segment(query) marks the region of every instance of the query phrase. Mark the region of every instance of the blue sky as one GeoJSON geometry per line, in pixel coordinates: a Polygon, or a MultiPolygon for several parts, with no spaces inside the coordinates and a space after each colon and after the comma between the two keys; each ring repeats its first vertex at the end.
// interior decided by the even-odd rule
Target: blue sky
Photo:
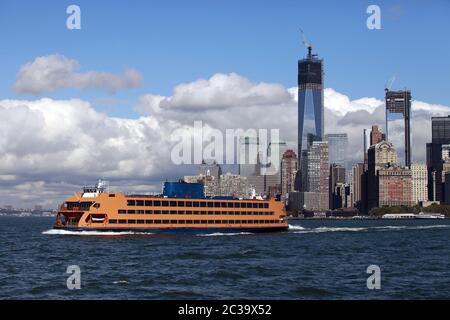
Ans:
{"type": "Polygon", "coordinates": [[[450,30],[450,2],[445,0],[423,1],[224,1],[217,0],[196,1],[17,1],[1,0],[0,5],[0,98],[35,99],[35,96],[14,93],[13,85],[20,66],[39,56],[57,53],[79,61],[82,71],[92,70],[119,73],[131,66],[144,75],[143,86],[111,95],[103,92],[68,89],[48,94],[51,98],[81,98],[92,102],[97,109],[114,116],[136,117],[133,106],[140,95],[147,93],[169,95],[176,84],[209,77],[218,72],[236,72],[255,82],[276,82],[288,87],[296,86],[296,61],[305,54],[299,31],[300,26],[304,29],[314,46],[314,50],[325,59],[326,85],[355,99],[362,97],[383,97],[383,86],[395,73],[397,77],[394,88],[411,88],[414,99],[435,103],[450,105],[450,42],[447,37],[450,30]],[[66,7],[71,4],[80,5],[82,14],[82,30],[66,30],[66,7]],[[367,30],[366,25],[368,4],[378,4],[382,11],[382,30],[367,30]],[[98,102],[111,99],[119,101],[118,105],[112,106],[98,102]]]}

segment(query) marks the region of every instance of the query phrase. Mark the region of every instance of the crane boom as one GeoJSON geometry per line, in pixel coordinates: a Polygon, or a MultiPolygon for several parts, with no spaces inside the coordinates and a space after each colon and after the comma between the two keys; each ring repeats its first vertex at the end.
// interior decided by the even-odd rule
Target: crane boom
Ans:
{"type": "Polygon", "coordinates": [[[308,51],[308,57],[311,58],[312,56],[312,44],[307,38],[303,30],[300,27],[300,29],[302,36],[302,43],[307,47],[308,51]]]}

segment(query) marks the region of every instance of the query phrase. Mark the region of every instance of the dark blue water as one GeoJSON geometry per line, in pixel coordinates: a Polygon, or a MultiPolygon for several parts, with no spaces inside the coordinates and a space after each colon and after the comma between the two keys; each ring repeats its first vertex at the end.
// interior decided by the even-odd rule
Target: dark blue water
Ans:
{"type": "Polygon", "coordinates": [[[292,221],[293,228],[288,232],[272,234],[197,236],[187,235],[165,236],[134,234],[99,236],[92,234],[61,235],[44,233],[51,227],[53,219],[0,217],[0,298],[5,299],[258,299],[413,299],[450,298],[450,220],[368,221],[347,220],[343,221],[292,221]],[[368,265],[377,264],[381,269],[381,290],[368,290],[366,285],[368,265]],[[66,270],[69,265],[78,265],[81,270],[81,290],[68,290],[66,284],[67,277],[66,270]]]}

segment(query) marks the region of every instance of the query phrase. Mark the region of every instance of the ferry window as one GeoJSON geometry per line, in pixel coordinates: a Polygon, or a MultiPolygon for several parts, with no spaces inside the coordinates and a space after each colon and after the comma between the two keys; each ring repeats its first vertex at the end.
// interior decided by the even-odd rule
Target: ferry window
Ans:
{"type": "Polygon", "coordinates": [[[222,208],[226,208],[227,207],[227,203],[225,202],[221,202],[221,206],[222,208]]]}
{"type": "Polygon", "coordinates": [[[215,214],[218,214],[226,215],[229,213],[226,211],[220,211],[215,214]]]}
{"type": "Polygon", "coordinates": [[[230,215],[234,215],[234,212],[233,211],[229,211],[228,214],[230,215]]]}
{"type": "Polygon", "coordinates": [[[146,224],[153,224],[153,220],[146,220],[146,224]]]}
{"type": "Polygon", "coordinates": [[[154,210],[154,214],[161,214],[161,210],[154,210]]]}
{"type": "Polygon", "coordinates": [[[161,224],[161,220],[154,220],[154,224],[161,224]]]}
{"type": "Polygon", "coordinates": [[[234,224],[234,220],[229,220],[228,223],[233,224],[234,224]]]}
{"type": "Polygon", "coordinates": [[[186,207],[192,207],[192,202],[191,201],[187,201],[186,203],[186,207]]]}
{"type": "Polygon", "coordinates": [[[186,224],[192,224],[192,220],[186,220],[186,224]]]}
{"type": "Polygon", "coordinates": [[[184,210],[180,210],[179,212],[178,210],[178,214],[185,214],[185,211],[184,210]]]}
{"type": "Polygon", "coordinates": [[[127,220],[123,219],[119,219],[118,222],[120,224],[126,224],[127,222],[127,220]]]}
{"type": "Polygon", "coordinates": [[[136,222],[136,220],[129,219],[128,222],[128,224],[135,224],[136,222]]]}
{"type": "Polygon", "coordinates": [[[213,215],[214,213],[214,211],[208,211],[208,213],[207,211],[208,215],[213,215]]]}
{"type": "Polygon", "coordinates": [[[234,202],[234,206],[235,208],[239,208],[240,207],[240,203],[238,202],[234,202]]]}
{"type": "Polygon", "coordinates": [[[214,222],[214,220],[207,220],[208,225],[209,224],[213,224],[214,222]]]}
{"type": "Polygon", "coordinates": [[[200,220],[194,220],[194,224],[200,224],[200,220]]]}
{"type": "Polygon", "coordinates": [[[144,224],[144,220],[137,220],[137,224],[144,224]]]}
{"type": "Polygon", "coordinates": [[[111,224],[116,224],[117,222],[117,220],[115,219],[110,219],[109,222],[111,224]]]}
{"type": "Polygon", "coordinates": [[[220,202],[214,202],[214,207],[217,207],[215,208],[220,207],[220,202]]]}
{"type": "Polygon", "coordinates": [[[119,214],[126,214],[126,210],[120,209],[118,211],[119,214]]]}
{"type": "Polygon", "coordinates": [[[192,214],[192,212],[193,211],[190,210],[186,211],[186,214],[192,214]]]}
{"type": "Polygon", "coordinates": [[[243,211],[239,213],[242,215],[247,215],[247,212],[243,211]]]}
{"type": "Polygon", "coordinates": [[[136,200],[136,205],[139,206],[144,206],[144,200],[136,200]]]}
{"type": "Polygon", "coordinates": [[[253,203],[253,208],[258,208],[258,203],[253,203]]]}
{"type": "Polygon", "coordinates": [[[210,207],[210,208],[214,206],[214,203],[210,201],[210,202],[207,203],[207,206],[210,207]]]}
{"type": "Polygon", "coordinates": [[[200,207],[206,207],[206,202],[202,201],[201,203],[200,201],[200,207]]]}
{"type": "Polygon", "coordinates": [[[233,208],[233,206],[234,206],[232,202],[228,202],[227,205],[228,208],[233,208]]]}
{"type": "Polygon", "coordinates": [[[199,207],[199,202],[193,202],[193,207],[199,207]]]}
{"type": "Polygon", "coordinates": [[[200,214],[199,213],[199,211],[194,211],[193,213],[196,215],[200,214]]]}
{"type": "Polygon", "coordinates": [[[86,209],[90,207],[92,203],[88,202],[83,202],[80,204],[82,209],[86,209]]]}
{"type": "Polygon", "coordinates": [[[162,206],[169,206],[169,201],[162,201],[162,206]]]}
{"type": "Polygon", "coordinates": [[[207,220],[201,220],[202,225],[203,224],[206,224],[207,222],[207,220]]]}
{"type": "Polygon", "coordinates": [[[170,223],[173,224],[177,224],[178,222],[178,220],[170,220],[170,223]]]}
{"type": "Polygon", "coordinates": [[[240,203],[241,208],[246,208],[246,203],[240,203]]]}
{"type": "Polygon", "coordinates": [[[252,208],[253,207],[252,203],[247,203],[247,208],[252,208]]]}
{"type": "Polygon", "coordinates": [[[187,222],[184,220],[179,220],[178,224],[184,224],[187,222]]]}
{"type": "Polygon", "coordinates": [[[154,206],[161,206],[161,201],[157,200],[156,200],[153,202],[154,206]]]}
{"type": "Polygon", "coordinates": [[[135,206],[135,200],[127,200],[127,205],[130,206],[135,206]]]}
{"type": "Polygon", "coordinates": [[[146,212],[143,210],[136,210],[136,213],[139,214],[143,214],[146,212]]]}
{"type": "Polygon", "coordinates": [[[151,214],[154,212],[151,210],[145,210],[145,214],[151,214]]]}
{"type": "Polygon", "coordinates": [[[178,207],[184,207],[185,206],[185,202],[183,201],[178,201],[178,207]]]}
{"type": "Polygon", "coordinates": [[[177,214],[177,211],[175,210],[170,210],[170,214],[177,214]]]}
{"type": "Polygon", "coordinates": [[[200,214],[202,215],[206,215],[207,213],[207,211],[201,211],[200,214]]]}
{"type": "Polygon", "coordinates": [[[163,209],[162,214],[169,214],[169,210],[164,210],[163,209]]]}
{"type": "Polygon", "coordinates": [[[222,214],[222,212],[220,211],[215,211],[215,214],[218,215],[222,214]]]}
{"type": "Polygon", "coordinates": [[[220,220],[215,220],[214,223],[217,224],[221,224],[222,221],[220,220]]]}
{"type": "Polygon", "coordinates": [[[263,208],[264,206],[264,204],[262,203],[258,203],[258,208],[263,208]]]}
{"type": "Polygon", "coordinates": [[[145,206],[152,206],[153,204],[152,205],[152,200],[145,200],[145,206]]]}
{"type": "Polygon", "coordinates": [[[269,206],[269,204],[268,203],[264,203],[264,208],[268,208],[269,206]]]}
{"type": "Polygon", "coordinates": [[[177,206],[177,202],[175,201],[170,201],[170,206],[175,207],[173,206],[177,206]]]}
{"type": "Polygon", "coordinates": [[[249,224],[253,224],[253,220],[247,220],[248,225],[249,224]]]}
{"type": "Polygon", "coordinates": [[[241,223],[243,224],[247,224],[247,220],[242,220],[241,223]]]}
{"type": "Polygon", "coordinates": [[[115,197],[115,194],[109,194],[109,197],[115,197]]]}
{"type": "Polygon", "coordinates": [[[128,210],[128,214],[135,214],[135,210],[128,210]]]}

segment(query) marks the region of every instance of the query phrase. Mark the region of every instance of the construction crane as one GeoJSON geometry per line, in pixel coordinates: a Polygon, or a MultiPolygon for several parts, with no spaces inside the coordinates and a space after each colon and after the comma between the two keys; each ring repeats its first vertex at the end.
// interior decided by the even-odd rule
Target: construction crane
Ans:
{"type": "Polygon", "coordinates": [[[303,38],[302,43],[307,47],[308,51],[308,57],[311,58],[312,56],[312,44],[307,38],[305,34],[301,28],[300,29],[301,33],[303,38]]]}
{"type": "Polygon", "coordinates": [[[395,73],[385,86],[385,92],[391,91],[390,90],[391,88],[396,79],[396,76],[395,73]]]}

